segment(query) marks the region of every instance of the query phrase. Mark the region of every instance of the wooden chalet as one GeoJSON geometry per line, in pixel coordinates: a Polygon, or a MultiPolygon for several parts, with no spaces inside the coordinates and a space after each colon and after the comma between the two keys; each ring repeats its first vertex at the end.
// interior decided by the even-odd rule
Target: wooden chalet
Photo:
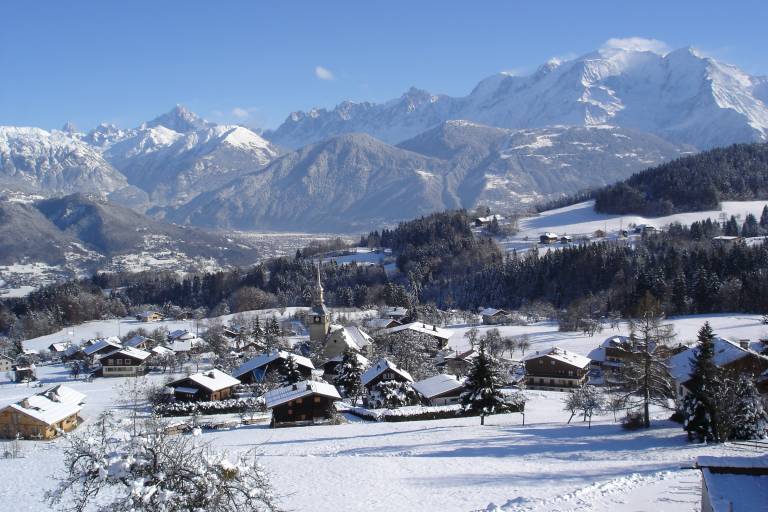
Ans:
{"type": "Polygon", "coordinates": [[[460,402],[461,395],[465,390],[464,381],[452,375],[446,374],[439,374],[432,377],[419,381],[413,383],[412,387],[421,395],[423,400],[426,404],[431,406],[455,404],[460,402]]]}
{"type": "Polygon", "coordinates": [[[240,384],[239,380],[217,369],[214,369],[194,374],[172,382],[166,386],[173,388],[175,399],[183,401],[214,401],[223,400],[233,397],[234,387],[240,384]]]}
{"type": "Polygon", "coordinates": [[[79,414],[86,396],[66,386],[58,385],[35,395],[26,398],[18,402],[7,405],[0,410],[0,438],[11,439],[19,437],[26,439],[51,439],[55,437],[61,432],[69,432],[75,429],[80,422],[79,414]]]}
{"type": "Polygon", "coordinates": [[[116,377],[137,376],[146,374],[149,371],[148,360],[152,354],[148,352],[138,349],[127,347],[115,350],[102,356],[98,361],[101,364],[102,377],[116,377]]]}
{"type": "Polygon", "coordinates": [[[323,351],[323,358],[329,360],[342,355],[348,350],[363,354],[369,354],[373,344],[373,338],[357,326],[350,326],[344,327],[337,325],[332,327],[327,337],[323,351]]]}
{"type": "Polygon", "coordinates": [[[5,373],[13,371],[14,359],[4,354],[0,354],[0,372],[5,373]]]}
{"type": "Polygon", "coordinates": [[[111,337],[109,338],[105,338],[94,340],[82,348],[82,352],[85,357],[95,360],[106,354],[122,348],[122,344],[118,337],[111,337]]]}
{"type": "Polygon", "coordinates": [[[375,318],[366,320],[364,324],[366,328],[376,331],[380,330],[393,328],[402,325],[399,321],[394,319],[388,318],[375,318]]]}
{"type": "Polygon", "coordinates": [[[545,244],[553,244],[557,243],[560,237],[555,233],[547,232],[546,232],[541,235],[540,235],[539,239],[540,243],[545,244]]]}
{"type": "Polygon", "coordinates": [[[510,314],[506,310],[493,308],[484,308],[480,313],[482,320],[483,324],[488,325],[496,325],[506,322],[510,314]]]}
{"type": "Polygon", "coordinates": [[[471,349],[464,352],[458,353],[453,351],[446,354],[441,357],[435,365],[439,367],[445,372],[451,374],[460,376],[467,375],[472,364],[473,359],[477,356],[477,352],[471,349]]]}
{"type": "Polygon", "coordinates": [[[12,370],[14,375],[14,381],[18,383],[25,382],[29,382],[37,380],[36,369],[35,364],[26,362],[18,362],[12,366],[12,370]]]}
{"type": "Polygon", "coordinates": [[[269,353],[265,353],[251,359],[235,370],[232,375],[243,383],[250,384],[264,381],[270,373],[277,370],[289,356],[292,356],[296,362],[303,377],[310,379],[314,366],[310,359],[302,356],[284,351],[274,351],[269,353]]]}
{"type": "Polygon", "coordinates": [[[392,380],[402,382],[412,383],[413,379],[408,372],[399,368],[392,362],[387,359],[383,358],[366,370],[361,376],[362,383],[368,392],[379,382],[392,380]]]}
{"type": "Polygon", "coordinates": [[[535,352],[526,356],[523,360],[525,367],[525,384],[530,389],[543,389],[563,391],[584,386],[587,381],[587,377],[590,364],[590,359],[582,355],[556,347],[552,347],[548,350],[535,352]]]}
{"type": "Polygon", "coordinates": [[[140,335],[136,335],[123,343],[123,346],[143,350],[150,350],[153,343],[150,339],[140,335]]]}
{"type": "MultiPolygon", "coordinates": [[[[591,361],[591,366],[600,369],[602,374],[604,384],[620,384],[624,383],[624,367],[628,364],[635,362],[639,362],[643,356],[644,347],[634,341],[630,337],[624,336],[612,336],[604,341],[600,346],[592,350],[587,356],[591,361]]],[[[655,352],[655,344],[651,344],[649,347],[651,353],[655,352]]]]}
{"type": "Polygon", "coordinates": [[[410,322],[412,323],[405,324],[382,331],[383,334],[394,334],[408,331],[419,334],[428,336],[434,339],[435,343],[433,350],[437,351],[444,349],[447,345],[449,340],[453,333],[452,331],[432,325],[421,322],[410,322]]]}
{"type": "Polygon", "coordinates": [[[323,382],[307,380],[270,391],[265,394],[266,407],[272,410],[271,427],[277,427],[311,425],[326,422],[333,417],[335,410],[334,403],[341,399],[337,390],[333,385],[323,382]]]}
{"type": "Polygon", "coordinates": [[[142,322],[146,323],[162,321],[165,318],[162,314],[156,311],[145,311],[136,315],[136,320],[142,322]]]}

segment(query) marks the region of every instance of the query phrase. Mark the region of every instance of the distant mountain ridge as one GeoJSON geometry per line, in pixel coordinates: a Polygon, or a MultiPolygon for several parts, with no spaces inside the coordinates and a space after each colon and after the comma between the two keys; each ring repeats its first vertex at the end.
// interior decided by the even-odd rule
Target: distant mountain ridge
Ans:
{"type": "Polygon", "coordinates": [[[665,54],[617,48],[605,48],[568,61],[551,60],[530,75],[522,76],[503,73],[484,79],[465,97],[450,97],[412,88],[399,98],[382,104],[343,102],[332,110],[314,109],[308,112],[293,112],[276,130],[265,132],[265,137],[281,146],[295,148],[343,133],[364,132],[394,145],[450,119],[463,119],[491,126],[518,129],[561,125],[584,126],[610,125],[652,133],[674,143],[691,145],[703,149],[737,142],[764,141],[768,135],[768,78],[748,75],[738,68],[704,56],[688,47],[665,54]]]}

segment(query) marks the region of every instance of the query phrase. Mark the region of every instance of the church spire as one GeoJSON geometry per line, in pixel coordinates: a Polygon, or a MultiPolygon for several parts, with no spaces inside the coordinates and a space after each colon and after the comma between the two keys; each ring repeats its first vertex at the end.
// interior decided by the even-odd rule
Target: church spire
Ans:
{"type": "Polygon", "coordinates": [[[314,297],[314,302],[313,300],[315,306],[320,306],[324,305],[324,291],[321,283],[320,268],[320,262],[318,262],[316,268],[316,285],[314,297]]]}

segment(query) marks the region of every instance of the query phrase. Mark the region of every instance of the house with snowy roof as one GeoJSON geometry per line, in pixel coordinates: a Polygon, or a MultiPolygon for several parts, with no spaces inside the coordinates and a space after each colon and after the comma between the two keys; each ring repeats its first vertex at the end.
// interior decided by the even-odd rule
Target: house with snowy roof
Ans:
{"type": "MultiPolygon", "coordinates": [[[[590,359],[592,368],[600,368],[602,373],[604,384],[622,384],[624,381],[624,369],[625,365],[640,361],[643,356],[645,346],[630,337],[618,335],[612,336],[603,341],[600,346],[589,352],[587,356],[590,359]]],[[[654,343],[649,343],[649,349],[651,353],[655,352],[656,347],[654,343]]]]}
{"type": "Polygon", "coordinates": [[[385,306],[381,311],[383,317],[395,320],[401,320],[408,315],[408,309],[403,307],[397,306],[385,306]]]}
{"type": "Polygon", "coordinates": [[[486,325],[496,325],[505,322],[510,314],[506,310],[493,308],[486,308],[482,310],[481,309],[480,314],[482,319],[482,323],[486,325]]]}
{"type": "Polygon", "coordinates": [[[122,344],[118,337],[111,337],[107,338],[103,338],[95,340],[83,347],[82,351],[85,356],[94,360],[105,354],[116,350],[122,348],[122,344]]]}
{"type": "Polygon", "coordinates": [[[350,350],[362,354],[368,354],[373,343],[373,338],[363,330],[356,326],[348,326],[332,325],[329,333],[326,339],[323,351],[323,358],[329,360],[343,355],[345,351],[350,350]]]}
{"type": "Polygon", "coordinates": [[[453,333],[452,331],[422,322],[413,322],[383,330],[382,333],[388,335],[400,333],[414,333],[428,336],[434,339],[435,343],[434,350],[440,350],[446,347],[450,338],[453,333]]]}
{"type": "Polygon", "coordinates": [[[36,365],[30,361],[18,360],[12,367],[14,381],[18,383],[25,382],[29,382],[37,380],[37,374],[36,365]]]}
{"type": "Polygon", "coordinates": [[[412,383],[413,379],[408,372],[400,368],[394,363],[386,358],[382,358],[364,372],[361,376],[362,385],[369,391],[379,382],[392,380],[402,382],[412,383]]]}
{"type": "Polygon", "coordinates": [[[239,380],[218,369],[212,369],[202,372],[196,373],[169,383],[166,385],[174,390],[174,395],[177,400],[190,401],[212,401],[223,400],[233,397],[234,387],[240,384],[239,380]]]}
{"type": "Polygon", "coordinates": [[[55,437],[61,432],[69,432],[75,429],[80,422],[79,415],[86,395],[66,386],[58,385],[14,403],[8,404],[0,408],[0,437],[10,439],[20,436],[26,439],[51,439],[55,437]]]}
{"type": "Polygon", "coordinates": [[[153,353],[130,347],[121,347],[103,355],[97,360],[101,366],[101,373],[103,377],[118,377],[137,376],[146,374],[149,370],[148,361],[153,353]]]}
{"type": "Polygon", "coordinates": [[[70,347],[71,343],[70,341],[64,341],[62,342],[58,342],[52,343],[47,347],[52,356],[60,358],[66,354],[69,347],[70,347]]]}
{"type": "Polygon", "coordinates": [[[136,320],[142,322],[146,323],[162,321],[165,318],[162,314],[156,311],[144,311],[136,315],[136,320]]]}
{"type": "Polygon", "coordinates": [[[0,354],[0,373],[4,373],[12,371],[13,365],[15,360],[9,356],[5,354],[0,354]]]}
{"type": "Polygon", "coordinates": [[[531,389],[543,389],[564,391],[583,386],[587,381],[587,376],[590,365],[590,359],[580,354],[557,347],[552,347],[546,350],[537,351],[522,358],[525,368],[525,382],[527,387],[531,389]]]}
{"type": "Polygon", "coordinates": [[[272,411],[271,427],[277,427],[311,425],[326,422],[332,418],[335,412],[335,402],[341,399],[337,389],[333,385],[323,382],[307,380],[269,391],[264,396],[266,407],[272,411]]]}
{"type": "Polygon", "coordinates": [[[701,504],[700,511],[705,512],[724,512],[765,510],[768,503],[768,454],[755,457],[725,456],[726,457],[704,456],[697,457],[696,466],[700,470],[702,478],[701,493],[701,504]]]}
{"type": "Polygon", "coordinates": [[[477,356],[477,352],[473,349],[462,352],[450,351],[442,354],[438,357],[435,365],[443,371],[450,374],[462,376],[467,374],[473,361],[477,356]]]}
{"type": "Polygon", "coordinates": [[[268,374],[278,369],[290,355],[295,361],[301,374],[307,379],[311,377],[314,366],[309,358],[299,355],[280,350],[275,350],[271,352],[261,354],[246,362],[233,372],[232,376],[244,383],[250,384],[264,381],[268,374]]]}
{"type": "Polygon", "coordinates": [[[434,406],[455,404],[460,402],[461,395],[465,390],[464,379],[460,379],[453,375],[447,374],[439,374],[420,381],[413,382],[412,386],[422,397],[424,402],[428,405],[434,406]]]}
{"type": "Polygon", "coordinates": [[[124,346],[144,350],[149,350],[150,348],[151,341],[150,339],[140,335],[136,335],[131,338],[123,343],[124,346]]]}
{"type": "Polygon", "coordinates": [[[539,236],[540,243],[545,244],[553,244],[558,242],[559,238],[559,237],[556,233],[550,232],[546,232],[542,234],[539,236]]]}
{"type": "Polygon", "coordinates": [[[473,221],[476,227],[481,227],[489,224],[494,221],[499,222],[504,220],[504,216],[497,214],[492,215],[476,217],[473,221]]]}
{"type": "MultiPolygon", "coordinates": [[[[760,380],[760,375],[768,369],[768,356],[760,354],[751,349],[747,343],[743,344],[723,337],[715,337],[714,342],[714,364],[719,368],[739,374],[744,373],[753,376],[756,382],[760,380]]],[[[678,397],[682,399],[688,392],[686,385],[692,379],[694,363],[699,347],[693,346],[670,357],[669,362],[669,371],[675,381],[678,397]]]]}
{"type": "MultiPolygon", "coordinates": [[[[339,370],[339,366],[343,360],[344,355],[339,355],[327,360],[322,366],[323,370],[323,377],[327,380],[333,382],[333,378],[335,378],[339,370]]],[[[365,369],[370,366],[370,361],[364,356],[358,353],[354,353],[355,356],[360,366],[365,369]]]]}

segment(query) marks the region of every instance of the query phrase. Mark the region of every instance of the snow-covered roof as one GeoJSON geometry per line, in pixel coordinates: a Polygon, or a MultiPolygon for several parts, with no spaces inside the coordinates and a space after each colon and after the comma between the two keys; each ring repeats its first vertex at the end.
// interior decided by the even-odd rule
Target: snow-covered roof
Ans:
{"type": "Polygon", "coordinates": [[[80,412],[81,408],[80,404],[84,401],[85,395],[65,386],[60,385],[49,389],[39,394],[33,395],[23,400],[9,405],[4,408],[10,408],[29,416],[48,425],[52,425],[64,419],[80,412]]]}
{"type": "Polygon", "coordinates": [[[185,329],[178,329],[180,330],[175,330],[168,334],[169,340],[191,340],[197,337],[189,331],[185,329]]]}
{"type": "Polygon", "coordinates": [[[384,372],[390,370],[398,374],[407,380],[413,383],[413,379],[408,372],[399,368],[392,362],[387,359],[383,358],[373,365],[361,375],[361,380],[363,385],[366,385],[384,372]]]}
{"type": "Polygon", "coordinates": [[[408,309],[403,307],[387,306],[382,310],[385,315],[389,316],[398,317],[402,317],[407,315],[408,309]]]}
{"type": "MultiPolygon", "coordinates": [[[[741,347],[738,342],[733,341],[726,338],[716,337],[714,340],[714,364],[719,367],[723,367],[746,356],[764,357],[750,350],[741,347]]],[[[694,346],[671,357],[669,361],[670,373],[673,378],[679,383],[687,382],[692,376],[695,358],[698,351],[698,346],[694,346]]]]}
{"type": "Polygon", "coordinates": [[[71,342],[60,342],[56,343],[53,343],[49,345],[49,349],[54,352],[65,352],[69,346],[71,342]]]}
{"type": "Polygon", "coordinates": [[[188,352],[197,347],[202,346],[205,342],[200,338],[196,338],[194,337],[190,339],[183,339],[181,338],[173,340],[169,343],[170,348],[175,352],[188,352]]]}
{"type": "Polygon", "coordinates": [[[323,382],[306,380],[267,392],[264,396],[267,408],[272,408],[282,404],[296,399],[315,394],[335,399],[341,399],[336,387],[328,383],[323,382]]]}
{"type": "Polygon", "coordinates": [[[104,358],[119,354],[125,356],[137,359],[142,361],[146,359],[151,356],[151,353],[149,352],[131,347],[125,347],[106,353],[98,359],[104,359],[104,358]]]}
{"type": "Polygon", "coordinates": [[[310,359],[300,355],[290,353],[286,351],[273,351],[273,352],[262,354],[251,359],[242,365],[232,373],[234,377],[239,377],[247,373],[262,367],[278,359],[287,359],[290,354],[293,358],[299,366],[304,366],[314,370],[314,366],[310,359]]]}
{"type": "Polygon", "coordinates": [[[240,384],[239,380],[217,369],[210,370],[194,374],[170,383],[168,387],[177,387],[173,384],[190,381],[209,390],[214,392],[240,384]]]}
{"type": "Polygon", "coordinates": [[[559,238],[559,237],[556,233],[550,232],[546,232],[541,235],[542,236],[546,238],[559,238]]]}
{"type": "Polygon", "coordinates": [[[763,455],[756,457],[701,457],[697,458],[697,464],[701,469],[707,497],[714,512],[747,511],[764,510],[768,499],[768,456],[763,455]]]}
{"type": "Polygon", "coordinates": [[[341,326],[331,326],[330,334],[333,335],[335,334],[340,336],[347,348],[354,350],[359,351],[372,343],[373,341],[372,337],[363,331],[359,327],[353,326],[349,326],[345,327],[341,326]]]}
{"type": "Polygon", "coordinates": [[[415,390],[428,399],[454,391],[461,389],[464,383],[452,375],[446,374],[439,374],[432,377],[413,383],[412,386],[415,390]]]}
{"type": "Polygon", "coordinates": [[[477,217],[476,220],[483,223],[487,223],[493,221],[495,218],[498,222],[504,219],[504,217],[498,214],[494,214],[489,216],[477,217]]]}
{"type": "Polygon", "coordinates": [[[174,351],[166,347],[158,345],[158,346],[151,348],[151,352],[158,354],[163,354],[174,353],[174,351]]]}
{"type": "Polygon", "coordinates": [[[97,352],[106,348],[121,348],[122,346],[118,338],[110,337],[112,338],[100,339],[92,344],[84,348],[83,349],[83,353],[89,356],[97,352]]]}
{"type": "Polygon", "coordinates": [[[383,330],[384,333],[391,334],[407,330],[413,331],[447,340],[452,336],[452,332],[449,330],[421,322],[414,322],[406,324],[383,330]]]}
{"type": "Polygon", "coordinates": [[[506,311],[504,310],[493,308],[486,308],[479,312],[481,316],[493,316],[500,313],[502,314],[506,314],[506,311]]]}
{"type": "Polygon", "coordinates": [[[580,354],[557,347],[552,347],[543,351],[537,351],[526,356],[521,360],[526,361],[543,357],[548,357],[567,364],[575,366],[579,368],[585,368],[591,363],[590,359],[580,354]]]}
{"type": "Polygon", "coordinates": [[[134,347],[134,348],[144,343],[149,339],[145,337],[140,335],[136,335],[125,342],[124,341],[124,346],[129,347],[134,347]]]}
{"type": "MultiPolygon", "coordinates": [[[[358,353],[352,354],[355,356],[360,364],[363,368],[367,368],[370,364],[370,362],[367,358],[362,355],[358,353]]],[[[334,357],[327,360],[325,364],[332,363],[338,363],[342,361],[344,356],[343,355],[339,355],[334,357]]]]}
{"type": "Polygon", "coordinates": [[[385,329],[389,327],[393,322],[397,325],[398,321],[390,318],[375,318],[366,320],[365,325],[372,329],[385,329]]]}
{"type": "Polygon", "coordinates": [[[605,348],[602,346],[593,349],[589,352],[587,356],[591,361],[600,362],[604,362],[606,359],[606,355],[605,348]]]}

